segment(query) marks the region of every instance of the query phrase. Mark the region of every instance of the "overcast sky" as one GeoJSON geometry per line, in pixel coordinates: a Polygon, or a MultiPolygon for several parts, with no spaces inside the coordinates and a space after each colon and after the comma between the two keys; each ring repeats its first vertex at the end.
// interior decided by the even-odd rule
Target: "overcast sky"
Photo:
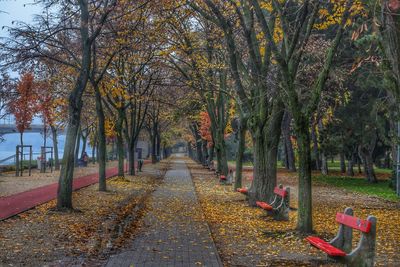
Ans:
{"type": "Polygon", "coordinates": [[[0,37],[6,37],[7,33],[6,29],[3,29],[3,26],[11,26],[13,21],[22,21],[27,23],[31,22],[34,14],[40,14],[42,8],[36,4],[35,5],[33,0],[0,0],[0,37]]]}

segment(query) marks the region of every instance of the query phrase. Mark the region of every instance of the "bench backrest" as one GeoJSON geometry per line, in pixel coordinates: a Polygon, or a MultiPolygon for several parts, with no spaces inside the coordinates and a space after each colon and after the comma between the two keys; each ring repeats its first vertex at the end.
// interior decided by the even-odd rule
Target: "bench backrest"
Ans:
{"type": "Polygon", "coordinates": [[[336,217],[336,221],[339,223],[347,226],[365,233],[369,233],[371,228],[371,222],[367,221],[368,220],[363,220],[353,216],[347,215],[343,213],[337,213],[336,217]]]}
{"type": "Polygon", "coordinates": [[[274,192],[276,194],[282,197],[283,198],[285,198],[286,197],[288,192],[287,192],[285,188],[283,188],[275,187],[274,192]]]}

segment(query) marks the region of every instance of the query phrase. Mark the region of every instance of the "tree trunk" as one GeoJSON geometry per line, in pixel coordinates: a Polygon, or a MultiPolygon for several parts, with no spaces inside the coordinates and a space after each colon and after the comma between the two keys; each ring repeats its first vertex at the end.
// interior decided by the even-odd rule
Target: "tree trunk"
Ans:
{"type": "Polygon", "coordinates": [[[208,143],[207,140],[203,139],[202,140],[202,152],[204,156],[203,155],[203,160],[202,164],[204,167],[207,163],[207,160],[209,160],[208,150],[207,145],[208,147],[208,143]]]}
{"type": "Polygon", "coordinates": [[[293,147],[291,140],[290,129],[291,117],[289,113],[285,112],[282,123],[282,129],[285,152],[286,167],[289,171],[296,172],[295,157],[293,147]]]}
{"type": "Polygon", "coordinates": [[[58,152],[58,142],[57,138],[58,136],[56,127],[52,126],[51,127],[53,141],[54,153],[54,158],[55,170],[60,170],[60,164],[58,152]]]}
{"type": "Polygon", "coordinates": [[[80,145],[81,132],[81,128],[79,126],[75,142],[75,157],[74,155],[75,161],[75,166],[78,166],[79,157],[80,145]]]}
{"type": "Polygon", "coordinates": [[[251,206],[255,206],[255,202],[259,200],[268,202],[272,201],[273,195],[273,191],[277,182],[277,157],[279,141],[281,133],[281,127],[283,112],[277,110],[272,114],[267,126],[263,129],[253,130],[254,166],[253,181],[248,195],[249,199],[249,203],[251,206]]]}
{"type": "Polygon", "coordinates": [[[92,149],[92,163],[95,164],[96,162],[96,155],[97,157],[96,148],[96,143],[94,143],[92,149]]]}
{"type": "Polygon", "coordinates": [[[133,177],[136,173],[135,166],[135,155],[136,145],[136,141],[131,141],[134,142],[130,144],[129,147],[128,156],[129,154],[129,165],[128,167],[129,171],[129,175],[133,175],[133,177]]]}
{"type": "Polygon", "coordinates": [[[318,140],[317,135],[315,129],[316,126],[313,123],[312,126],[311,131],[311,135],[313,146],[313,157],[315,164],[315,170],[321,170],[321,160],[318,145],[318,140]]]}
{"type": "Polygon", "coordinates": [[[157,162],[157,157],[156,153],[157,149],[156,145],[157,147],[156,141],[157,143],[156,134],[153,128],[152,141],[152,164],[158,163],[157,162]]]}
{"type": "Polygon", "coordinates": [[[66,138],[60,176],[59,180],[59,184],[57,194],[57,208],[62,210],[63,209],[72,209],[72,185],[73,175],[75,163],[75,151],[76,139],[77,139],[80,121],[80,114],[82,105],[81,101],[77,106],[69,108],[69,121],[66,138]]]}
{"type": "Polygon", "coordinates": [[[203,159],[202,148],[201,141],[199,140],[197,141],[196,142],[196,153],[197,151],[196,158],[197,162],[201,163],[202,161],[203,163],[203,159]]]}
{"type": "Polygon", "coordinates": [[[118,156],[118,176],[120,177],[124,177],[125,171],[124,161],[125,157],[124,144],[123,131],[124,111],[120,109],[118,111],[118,117],[116,125],[116,132],[118,156]]]}
{"type": "Polygon", "coordinates": [[[366,150],[362,151],[364,163],[365,173],[367,181],[371,183],[376,183],[378,182],[375,174],[373,163],[372,152],[370,151],[364,151],[366,150]]]}
{"type": "Polygon", "coordinates": [[[348,160],[348,164],[347,175],[353,177],[354,175],[353,164],[354,166],[354,158],[355,158],[353,154],[352,157],[348,160]]]}
{"type": "Polygon", "coordinates": [[[214,160],[214,146],[216,146],[212,143],[208,150],[209,159],[209,163],[214,160]]]}
{"type": "Polygon", "coordinates": [[[228,164],[226,152],[226,144],[224,138],[224,130],[226,129],[216,129],[215,134],[215,145],[214,145],[216,153],[217,161],[217,169],[220,174],[223,175],[227,176],[229,171],[228,166],[228,164]]]}
{"type": "Polygon", "coordinates": [[[359,174],[362,174],[361,163],[360,157],[357,155],[355,158],[357,163],[358,171],[359,174]]]}
{"type": "Polygon", "coordinates": [[[341,151],[340,154],[340,169],[341,173],[346,173],[346,167],[345,156],[343,151],[341,151]]]}
{"type": "Polygon", "coordinates": [[[95,90],[96,108],[96,113],[98,121],[98,153],[99,175],[99,191],[103,191],[103,192],[107,191],[106,176],[106,156],[107,152],[106,141],[105,116],[103,107],[101,94],[98,85],[94,84],[93,86],[95,90]]]}
{"type": "Polygon", "coordinates": [[[117,143],[118,161],[118,176],[120,177],[124,177],[124,154],[125,156],[124,150],[124,146],[122,134],[121,132],[117,133],[117,143]]]}
{"type": "Polygon", "coordinates": [[[23,176],[23,169],[24,165],[23,167],[24,155],[24,149],[23,144],[24,146],[23,139],[23,132],[20,132],[20,137],[21,151],[20,156],[21,154],[20,167],[20,176],[23,176]]]}
{"type": "Polygon", "coordinates": [[[161,137],[159,129],[157,129],[156,136],[156,151],[157,161],[158,163],[161,159],[161,137]]]}
{"type": "Polygon", "coordinates": [[[398,161],[397,163],[398,156],[397,154],[398,150],[398,146],[397,142],[395,138],[391,138],[395,140],[393,142],[392,140],[391,148],[392,166],[392,171],[391,188],[396,189],[397,187],[397,167],[398,161]]]}
{"type": "Polygon", "coordinates": [[[238,149],[236,157],[236,164],[235,179],[234,190],[236,191],[237,189],[242,187],[242,178],[243,160],[245,148],[245,140],[247,129],[247,119],[243,118],[242,117],[240,121],[239,132],[239,142],[238,149]]]}
{"type": "Polygon", "coordinates": [[[321,155],[321,173],[324,175],[328,175],[328,166],[327,161],[328,161],[327,157],[326,157],[324,152],[322,152],[321,155]]]}
{"type": "Polygon", "coordinates": [[[297,228],[300,232],[307,233],[311,233],[313,228],[312,215],[312,195],[311,162],[310,139],[309,126],[304,117],[303,120],[304,121],[296,122],[296,129],[299,151],[299,163],[298,200],[299,198],[298,207],[298,215],[297,228]]]}
{"type": "Polygon", "coordinates": [[[192,148],[192,144],[189,142],[187,142],[187,148],[189,159],[190,157],[193,161],[194,157],[192,148]]]}
{"type": "Polygon", "coordinates": [[[81,153],[81,157],[82,159],[85,152],[86,152],[87,140],[87,135],[82,133],[81,137],[82,139],[82,148],[81,153]]]}

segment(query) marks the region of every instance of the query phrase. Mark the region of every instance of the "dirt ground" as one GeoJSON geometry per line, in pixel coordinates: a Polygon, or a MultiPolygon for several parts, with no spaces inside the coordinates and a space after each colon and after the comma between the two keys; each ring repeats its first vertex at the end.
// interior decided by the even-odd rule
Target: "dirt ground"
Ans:
{"type": "Polygon", "coordinates": [[[90,186],[73,193],[73,203],[75,210],[71,212],[59,212],[54,209],[55,201],[49,202],[34,209],[0,222],[0,266],[101,266],[104,260],[117,249],[124,246],[140,229],[140,218],[146,213],[148,197],[162,181],[163,175],[168,167],[168,163],[164,162],[159,164],[145,167],[145,172],[138,176],[127,176],[125,180],[118,177],[110,179],[107,184],[108,192],[97,192],[97,185],[90,186]]]}
{"type": "MultiPolygon", "coordinates": [[[[11,195],[29,190],[57,182],[59,177],[59,171],[55,171],[51,172],[48,169],[46,173],[40,173],[40,170],[36,169],[33,169],[30,177],[27,170],[24,171],[23,176],[16,177],[14,172],[9,172],[0,174],[0,197],[8,196],[11,195]]],[[[75,168],[74,173],[74,178],[76,178],[98,172],[98,164],[94,164],[90,163],[87,167],[81,167],[75,168]]],[[[117,161],[111,161],[107,163],[107,168],[113,167],[117,166],[117,161]]]]}
{"type": "MultiPolygon", "coordinates": [[[[335,266],[340,265],[326,260],[325,254],[312,247],[304,240],[305,236],[295,231],[296,226],[297,214],[295,210],[290,212],[290,220],[286,222],[278,222],[273,220],[260,209],[248,206],[244,196],[233,191],[231,186],[220,185],[218,180],[212,173],[195,163],[189,162],[198,195],[206,218],[209,224],[218,249],[225,266],[335,266]]],[[[342,189],[329,186],[313,185],[313,216],[315,235],[329,240],[334,237],[338,229],[338,225],[335,221],[335,213],[343,212],[346,207],[353,207],[356,216],[364,219],[369,215],[375,215],[378,221],[377,230],[376,266],[400,266],[400,202],[391,202],[379,198],[348,192],[342,189]]],[[[291,188],[291,207],[297,208],[297,175],[283,171],[278,172],[278,182],[291,188]]],[[[245,184],[250,187],[250,173],[245,173],[245,184]]],[[[358,242],[359,236],[355,230],[354,245],[358,242]]]]}

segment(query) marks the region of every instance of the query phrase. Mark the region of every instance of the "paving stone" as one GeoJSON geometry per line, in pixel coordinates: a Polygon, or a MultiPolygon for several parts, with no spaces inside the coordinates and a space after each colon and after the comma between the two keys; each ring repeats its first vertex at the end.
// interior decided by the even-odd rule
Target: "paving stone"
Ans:
{"type": "Polygon", "coordinates": [[[201,266],[220,267],[222,264],[217,251],[207,224],[204,219],[194,188],[189,172],[183,160],[176,158],[172,161],[172,167],[166,174],[164,178],[164,182],[153,194],[151,198],[151,209],[144,219],[145,223],[148,227],[134,239],[128,251],[113,256],[106,262],[106,267],[141,267],[180,266],[184,267],[191,266],[197,267],[201,266]]]}

